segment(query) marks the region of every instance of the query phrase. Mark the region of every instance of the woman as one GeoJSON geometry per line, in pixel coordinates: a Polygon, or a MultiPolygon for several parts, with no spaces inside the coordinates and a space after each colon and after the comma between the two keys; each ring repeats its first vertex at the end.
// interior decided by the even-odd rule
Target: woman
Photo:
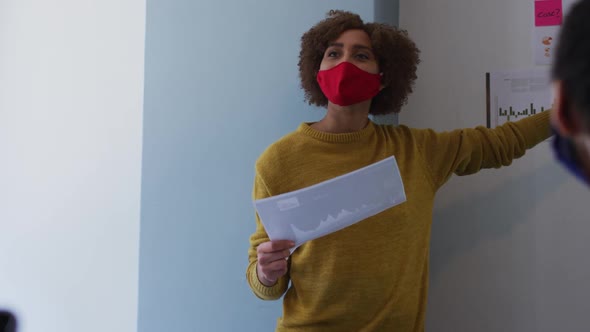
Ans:
{"type": "Polygon", "coordinates": [[[270,241],[257,215],[257,228],[250,240],[248,281],[255,294],[262,299],[278,299],[285,293],[283,302],[284,314],[278,322],[277,331],[423,331],[427,295],[429,242],[435,192],[454,174],[465,175],[474,173],[483,168],[496,168],[510,163],[550,135],[547,112],[493,129],[481,127],[442,133],[405,127],[377,125],[370,121],[369,114],[384,114],[400,111],[414,83],[419,51],[404,31],[380,24],[365,24],[357,14],[333,10],[328,16],[303,35],[299,66],[302,85],[309,103],[327,107],[327,114],[321,121],[301,124],[296,130],[268,147],[257,161],[253,197],[259,199],[297,190],[355,170],[394,155],[397,161],[407,196],[406,202],[337,232],[303,244],[289,257],[289,250],[293,244],[288,241],[270,241]]]}

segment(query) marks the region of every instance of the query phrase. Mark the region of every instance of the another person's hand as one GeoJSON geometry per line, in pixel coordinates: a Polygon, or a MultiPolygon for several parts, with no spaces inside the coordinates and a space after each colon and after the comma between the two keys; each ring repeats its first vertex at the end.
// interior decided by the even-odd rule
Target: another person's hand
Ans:
{"type": "Polygon", "coordinates": [[[294,242],[289,240],[278,240],[261,243],[257,248],[257,273],[259,281],[266,286],[270,287],[276,284],[277,280],[287,273],[288,265],[287,259],[290,255],[290,249],[294,247],[294,242]]]}

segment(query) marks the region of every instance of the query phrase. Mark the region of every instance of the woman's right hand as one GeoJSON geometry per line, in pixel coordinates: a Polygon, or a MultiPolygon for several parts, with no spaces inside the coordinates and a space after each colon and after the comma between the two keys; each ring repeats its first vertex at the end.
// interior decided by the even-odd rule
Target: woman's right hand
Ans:
{"type": "Polygon", "coordinates": [[[257,275],[260,282],[269,288],[274,285],[280,277],[284,276],[287,273],[288,265],[287,259],[290,255],[290,249],[294,247],[295,243],[289,240],[278,240],[261,243],[257,248],[257,275]]]}

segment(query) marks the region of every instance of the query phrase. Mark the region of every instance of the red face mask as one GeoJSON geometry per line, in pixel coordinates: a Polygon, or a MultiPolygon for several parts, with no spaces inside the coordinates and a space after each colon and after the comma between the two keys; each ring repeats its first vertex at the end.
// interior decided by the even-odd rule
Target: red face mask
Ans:
{"type": "Polygon", "coordinates": [[[369,73],[359,68],[353,64],[345,61],[330,69],[318,71],[317,80],[322,91],[329,101],[337,105],[343,106],[347,106],[371,99],[379,93],[381,84],[381,75],[369,73]]]}

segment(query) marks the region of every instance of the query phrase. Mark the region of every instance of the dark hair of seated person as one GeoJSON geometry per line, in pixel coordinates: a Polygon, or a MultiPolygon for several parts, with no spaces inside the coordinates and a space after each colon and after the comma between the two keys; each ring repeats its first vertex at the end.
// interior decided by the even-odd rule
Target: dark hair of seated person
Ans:
{"type": "Polygon", "coordinates": [[[12,313],[8,311],[0,310],[0,332],[16,332],[17,325],[16,321],[16,317],[12,313]]]}

